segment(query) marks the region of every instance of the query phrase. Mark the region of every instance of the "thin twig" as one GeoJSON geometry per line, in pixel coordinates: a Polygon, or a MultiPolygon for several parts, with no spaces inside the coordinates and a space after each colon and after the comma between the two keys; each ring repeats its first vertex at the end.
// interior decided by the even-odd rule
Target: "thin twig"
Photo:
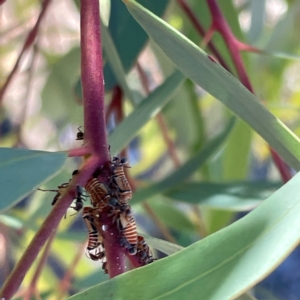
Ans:
{"type": "MultiPolygon", "coordinates": [[[[205,31],[202,25],[195,15],[194,13],[185,0],[177,0],[177,2],[182,9],[187,15],[193,25],[198,32],[200,36],[205,37],[206,35],[205,31]]],[[[209,48],[218,61],[225,69],[229,71],[229,67],[228,66],[217,49],[214,45],[214,44],[211,40],[207,42],[208,48],[209,48]]]]}
{"type": "Polygon", "coordinates": [[[283,161],[282,160],[276,151],[270,147],[269,147],[273,160],[274,163],[279,171],[279,174],[280,172],[283,183],[289,182],[288,181],[292,178],[291,172],[287,164],[283,161]]]}
{"type": "Polygon", "coordinates": [[[73,200],[76,198],[76,185],[84,186],[87,181],[95,170],[95,166],[99,165],[99,158],[95,157],[90,157],[86,162],[78,174],[72,178],[67,188],[62,193],[61,197],[56,204],[26,249],[18,263],[4,284],[2,289],[0,292],[0,298],[10,299],[18,289],[31,265],[32,265],[41,249],[50,236],[56,229],[60,221],[73,200]]]}
{"type": "Polygon", "coordinates": [[[144,209],[154,222],[159,229],[160,231],[167,241],[174,243],[178,243],[177,242],[173,236],[171,235],[169,231],[165,225],[156,214],[151,207],[145,200],[142,204],[144,209]]]}
{"type": "Polygon", "coordinates": [[[68,155],[68,157],[73,157],[86,156],[90,156],[91,152],[90,154],[90,148],[86,146],[81,146],[83,147],[71,149],[67,151],[68,155]]]}
{"type": "Polygon", "coordinates": [[[196,217],[196,227],[199,234],[201,238],[203,238],[207,236],[207,231],[204,220],[203,219],[201,211],[199,207],[199,205],[193,205],[193,210],[196,217]]]}
{"type": "Polygon", "coordinates": [[[11,72],[7,78],[6,81],[2,87],[0,91],[0,104],[3,100],[3,97],[10,83],[17,71],[19,67],[20,62],[23,56],[26,51],[34,42],[38,33],[39,27],[42,20],[45,15],[50,3],[51,3],[51,0],[44,0],[43,2],[41,11],[36,23],[28,35],[23,46],[23,47],[11,72]]]}
{"type": "Polygon", "coordinates": [[[41,274],[43,268],[47,260],[51,247],[52,243],[56,233],[56,231],[53,231],[50,237],[47,242],[43,252],[42,255],[42,256],[38,264],[35,272],[28,288],[24,296],[24,300],[30,300],[34,294],[36,298],[38,294],[39,296],[39,291],[37,289],[37,282],[41,274]]]}
{"type": "MultiPolygon", "coordinates": [[[[238,74],[240,80],[248,90],[254,94],[254,91],[249,78],[246,72],[243,61],[241,56],[240,51],[244,50],[246,46],[237,39],[232,32],[217,3],[216,0],[206,0],[212,16],[212,20],[211,29],[219,32],[222,36],[227,46],[238,74]]],[[[275,164],[280,172],[283,182],[287,180],[292,177],[291,173],[286,164],[282,160],[280,156],[274,150],[270,148],[271,154],[275,164]]]]}
{"type": "Polygon", "coordinates": [[[235,66],[239,77],[242,83],[253,93],[253,89],[245,69],[240,52],[239,46],[240,44],[232,32],[217,3],[216,0],[206,0],[212,16],[212,21],[211,28],[219,32],[222,36],[227,46],[230,53],[235,66]]]}
{"type": "Polygon", "coordinates": [[[16,145],[20,145],[18,144],[21,143],[22,139],[21,137],[22,133],[22,128],[27,116],[27,114],[29,103],[29,97],[31,92],[32,86],[33,77],[36,59],[38,51],[37,42],[33,47],[33,54],[32,52],[31,62],[27,72],[28,76],[26,86],[26,92],[24,97],[23,106],[21,110],[22,113],[17,126],[16,137],[16,145]]]}
{"type": "MultiPolygon", "coordinates": [[[[162,114],[159,112],[155,118],[160,128],[170,156],[173,162],[175,167],[179,167],[181,163],[177,154],[175,145],[169,135],[169,132],[162,114]]],[[[148,203],[144,201],[143,207],[148,215],[150,216],[153,221],[160,230],[163,235],[167,240],[171,242],[176,243],[176,241],[171,234],[168,229],[165,225],[159,218],[148,203]]],[[[150,90],[148,80],[144,71],[138,61],[137,63],[137,69],[140,76],[141,82],[146,93],[149,94],[150,90]]],[[[133,191],[135,188],[133,185],[133,191]]]]}
{"type": "Polygon", "coordinates": [[[82,254],[86,245],[86,243],[82,243],[78,248],[73,260],[70,264],[70,266],[62,280],[60,281],[59,288],[59,294],[58,299],[61,299],[69,289],[71,285],[71,280],[78,264],[82,256],[82,254]]]}
{"type": "MultiPolygon", "coordinates": [[[[180,160],[177,154],[176,149],[175,143],[173,141],[170,136],[168,128],[164,119],[164,115],[160,112],[156,115],[155,119],[158,124],[160,129],[163,136],[164,141],[167,147],[168,152],[173,162],[175,167],[179,167],[181,165],[180,160]]],[[[148,80],[144,71],[138,61],[136,65],[137,66],[137,70],[140,76],[141,82],[146,93],[146,94],[150,94],[150,90],[148,80]]]]}

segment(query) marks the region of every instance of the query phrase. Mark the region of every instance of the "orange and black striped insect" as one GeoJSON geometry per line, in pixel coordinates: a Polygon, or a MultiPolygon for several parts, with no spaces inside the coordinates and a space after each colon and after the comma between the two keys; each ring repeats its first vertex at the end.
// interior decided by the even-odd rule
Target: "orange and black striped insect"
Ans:
{"type": "Polygon", "coordinates": [[[105,208],[109,205],[111,196],[109,195],[107,186],[103,183],[99,182],[97,178],[90,178],[85,186],[86,191],[90,194],[91,203],[93,207],[97,207],[100,211],[105,208]]]}
{"type": "Polygon", "coordinates": [[[83,210],[83,214],[82,216],[85,223],[87,227],[89,236],[87,249],[88,251],[92,250],[96,248],[101,244],[103,243],[103,237],[99,232],[95,224],[95,217],[97,217],[93,214],[94,210],[93,208],[89,207],[85,207],[83,210]]]}
{"type": "Polygon", "coordinates": [[[118,227],[123,237],[121,241],[122,246],[129,250],[129,254],[133,255],[136,254],[137,249],[136,248],[137,243],[138,239],[136,224],[135,220],[131,211],[129,207],[125,212],[121,212],[119,215],[118,223],[118,227]]]}
{"type": "Polygon", "coordinates": [[[112,166],[111,164],[113,174],[112,177],[112,182],[118,189],[118,197],[120,204],[127,204],[128,202],[132,197],[132,191],[127,179],[124,173],[124,167],[128,167],[126,158],[119,159],[118,157],[114,157],[112,161],[112,166]]]}
{"type": "Polygon", "coordinates": [[[107,265],[106,260],[104,263],[105,257],[104,246],[103,241],[104,239],[102,235],[99,231],[96,225],[96,220],[94,219],[98,216],[97,215],[96,209],[95,209],[91,207],[85,207],[83,210],[83,218],[87,227],[89,236],[88,240],[88,244],[86,250],[87,257],[95,261],[102,260],[102,267],[106,274],[108,272],[107,267],[107,265]]]}

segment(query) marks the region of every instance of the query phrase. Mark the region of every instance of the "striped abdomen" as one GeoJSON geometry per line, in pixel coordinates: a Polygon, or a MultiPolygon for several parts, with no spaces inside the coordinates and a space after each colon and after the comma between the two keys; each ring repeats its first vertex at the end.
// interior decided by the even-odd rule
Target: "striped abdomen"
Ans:
{"type": "Polygon", "coordinates": [[[132,198],[132,191],[127,179],[124,173],[124,166],[127,162],[125,161],[123,164],[122,159],[120,163],[119,164],[119,160],[115,158],[114,161],[117,162],[115,166],[113,166],[113,170],[114,174],[112,177],[114,182],[118,188],[119,190],[119,197],[121,201],[122,202],[126,202],[132,198]]]}
{"type": "Polygon", "coordinates": [[[85,207],[83,210],[83,218],[85,222],[88,229],[89,236],[88,243],[86,250],[86,253],[87,257],[94,261],[102,260],[102,267],[105,273],[108,273],[106,258],[104,249],[103,238],[102,234],[101,234],[97,228],[95,218],[99,217],[98,216],[97,207],[96,209],[91,207],[85,207]]]}
{"type": "Polygon", "coordinates": [[[93,209],[90,207],[85,207],[83,211],[83,218],[87,227],[89,236],[88,240],[88,244],[87,249],[88,251],[92,250],[96,248],[103,242],[103,238],[101,234],[99,232],[95,224],[95,221],[93,213],[93,209]]]}
{"type": "Polygon", "coordinates": [[[108,201],[110,197],[108,194],[108,190],[105,184],[104,183],[100,183],[97,178],[91,178],[87,183],[85,187],[86,191],[90,194],[91,202],[92,206],[101,209],[107,206],[108,201]]]}
{"type": "Polygon", "coordinates": [[[129,243],[136,246],[138,238],[136,224],[135,220],[133,216],[133,215],[126,216],[126,212],[122,212],[120,215],[121,231],[121,232],[128,242],[129,243]]]}

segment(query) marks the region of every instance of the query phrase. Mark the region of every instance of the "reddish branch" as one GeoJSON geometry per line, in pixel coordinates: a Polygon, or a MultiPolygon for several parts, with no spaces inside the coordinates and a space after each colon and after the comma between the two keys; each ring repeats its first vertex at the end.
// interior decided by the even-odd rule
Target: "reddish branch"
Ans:
{"type": "MultiPolygon", "coordinates": [[[[161,112],[159,112],[155,118],[158,124],[164,139],[164,141],[167,147],[168,152],[173,162],[175,167],[179,167],[181,165],[180,160],[177,154],[175,144],[171,138],[169,132],[167,125],[161,112]]],[[[144,89],[147,94],[149,94],[150,90],[148,80],[146,75],[138,61],[136,65],[137,66],[137,70],[140,76],[141,82],[144,89]]]]}
{"type": "Polygon", "coordinates": [[[79,245],[78,250],[77,248],[76,254],[73,259],[69,266],[69,268],[65,274],[59,285],[58,290],[59,288],[59,294],[58,299],[62,299],[64,294],[68,291],[71,285],[72,278],[76,269],[77,266],[82,256],[82,254],[86,245],[86,243],[82,243],[84,244],[79,245]]]}
{"type": "MultiPolygon", "coordinates": [[[[110,161],[110,156],[107,142],[106,131],[104,95],[105,94],[102,61],[102,50],[100,32],[100,19],[99,4],[98,0],[81,0],[81,49],[82,83],[84,103],[85,133],[85,142],[87,146],[91,148],[91,154],[98,157],[102,165],[110,161]]],[[[100,214],[99,221],[107,227],[107,230],[103,231],[105,252],[107,260],[108,272],[110,277],[114,277],[122,273],[126,270],[124,253],[125,249],[121,247],[119,239],[119,233],[116,227],[111,222],[112,218],[105,214],[100,214]]],[[[101,183],[108,179],[104,175],[103,179],[99,178],[101,183]]]]}
{"type": "Polygon", "coordinates": [[[91,153],[97,156],[99,156],[103,163],[110,160],[106,132],[104,94],[105,96],[102,58],[102,52],[100,30],[99,0],[82,0],[81,3],[80,13],[81,17],[81,74],[84,105],[84,118],[85,142],[91,149],[91,153]]]}
{"type": "Polygon", "coordinates": [[[56,229],[60,221],[73,200],[76,196],[76,185],[84,186],[94,169],[94,166],[99,164],[99,158],[91,157],[86,162],[78,174],[72,178],[68,187],[63,191],[62,196],[52,210],[26,249],[20,260],[4,284],[0,294],[0,298],[10,299],[15,293],[19,287],[29,269],[36,259],[40,251],[50,236],[56,229]]]}
{"type": "MultiPolygon", "coordinates": [[[[15,268],[5,283],[1,292],[0,296],[6,299],[10,299],[18,289],[30,267],[36,259],[39,252],[49,238],[54,232],[71,203],[76,197],[76,187],[85,185],[96,169],[109,165],[110,161],[110,156],[106,133],[106,126],[104,108],[104,84],[102,60],[102,52],[100,30],[100,23],[99,0],[81,0],[81,71],[82,85],[84,104],[84,148],[70,151],[69,156],[81,154],[86,156],[86,160],[77,174],[73,176],[67,187],[61,191],[61,196],[44,222],[42,226],[33,239],[15,268]]],[[[126,250],[120,246],[119,235],[119,231],[112,223],[112,218],[105,214],[100,214],[99,222],[107,227],[102,233],[104,237],[104,244],[108,266],[108,272],[111,278],[126,271],[125,258],[125,254],[126,250]]],[[[48,5],[51,0],[45,0],[43,4],[43,9],[40,15],[37,23],[27,39],[22,52],[14,69],[11,73],[9,78],[2,90],[2,96],[8,84],[16,70],[20,59],[23,53],[32,43],[36,36],[38,27],[48,5]]],[[[133,265],[137,267],[141,265],[138,258],[135,256],[130,258],[133,265]]],[[[100,177],[101,182],[106,182],[109,178],[106,173],[102,179],[100,177]]]]}
{"type": "MultiPolygon", "coordinates": [[[[212,23],[209,31],[218,31],[222,36],[227,45],[237,71],[239,77],[241,82],[254,94],[254,91],[251,84],[248,76],[245,69],[240,52],[245,49],[252,48],[238,41],[232,32],[220,10],[216,0],[206,0],[212,16],[212,23]]],[[[291,174],[289,169],[287,165],[283,162],[279,155],[271,148],[270,149],[271,153],[274,161],[281,175],[283,182],[287,181],[291,178],[291,174]]]]}
{"type": "MultiPolygon", "coordinates": [[[[206,34],[203,28],[190,8],[184,0],[178,0],[178,3],[187,14],[195,27],[198,31],[200,35],[205,36],[204,40],[210,44],[212,35],[216,30],[220,33],[224,40],[227,46],[231,56],[239,77],[240,81],[254,94],[254,91],[248,76],[246,72],[240,52],[244,50],[255,52],[260,52],[259,50],[251,46],[245,44],[239,41],[234,35],[231,30],[218,5],[216,0],[206,0],[212,17],[212,22],[210,28],[206,34]]],[[[281,175],[283,182],[285,182],[291,178],[291,174],[288,166],[284,163],[280,157],[274,150],[270,148],[274,163],[275,163],[281,175]]],[[[221,55],[219,54],[217,50],[213,50],[210,48],[214,54],[218,59],[223,66],[224,67],[220,60],[221,55]]]]}
{"type": "Polygon", "coordinates": [[[28,75],[27,79],[26,88],[26,92],[24,97],[24,101],[22,109],[22,113],[19,120],[17,127],[16,136],[16,140],[15,147],[20,147],[20,145],[24,145],[24,143],[22,140],[22,128],[27,116],[27,112],[29,104],[29,98],[31,91],[33,87],[33,77],[35,66],[37,56],[38,52],[38,48],[37,43],[33,46],[33,53],[31,58],[31,62],[27,72],[28,75]]]}
{"type": "Polygon", "coordinates": [[[116,86],[113,90],[112,102],[114,103],[114,110],[116,114],[116,123],[119,124],[123,119],[124,114],[123,113],[122,101],[123,99],[123,92],[119,86],[116,86]]]}
{"type": "MultiPolygon", "coordinates": [[[[201,20],[198,20],[194,13],[186,2],[185,0],[177,0],[178,4],[181,6],[182,10],[186,13],[189,18],[191,22],[194,26],[195,28],[202,37],[206,36],[205,30],[204,29],[200,21],[201,20]]],[[[209,48],[220,64],[228,71],[230,71],[229,67],[228,66],[224,60],[219,52],[214,45],[214,44],[210,39],[207,44],[209,48]]]]}
{"type": "MultiPolygon", "coordinates": [[[[112,98],[107,108],[106,113],[106,122],[108,122],[110,117],[114,114],[117,108],[119,95],[118,96],[118,91],[117,93],[116,89],[121,89],[118,87],[119,86],[115,87],[113,91],[112,98]]],[[[122,94],[122,91],[121,92],[122,94]]]]}
{"type": "Polygon", "coordinates": [[[23,298],[25,300],[30,300],[34,295],[37,299],[41,299],[40,295],[37,289],[37,282],[41,274],[43,268],[46,262],[51,248],[52,242],[55,236],[56,231],[53,231],[49,239],[48,240],[44,250],[41,258],[39,262],[33,277],[27,290],[23,298]]]}
{"type": "Polygon", "coordinates": [[[276,151],[275,151],[270,147],[269,147],[273,160],[274,163],[279,171],[281,175],[282,181],[285,183],[289,181],[292,177],[291,172],[288,166],[280,157],[276,151]]]}
{"type": "Polygon", "coordinates": [[[43,2],[41,11],[36,23],[28,35],[26,39],[20,54],[11,72],[7,78],[6,82],[5,82],[0,91],[0,104],[3,100],[3,97],[5,92],[17,71],[19,67],[20,62],[24,54],[28,49],[34,42],[38,33],[39,27],[42,20],[48,8],[51,1],[52,0],[44,0],[43,2]]]}
{"type": "Polygon", "coordinates": [[[222,36],[225,41],[234,63],[239,77],[242,83],[253,93],[253,89],[250,82],[245,69],[240,52],[240,42],[236,39],[222,13],[220,10],[216,0],[207,0],[208,6],[210,10],[212,17],[212,23],[208,33],[209,35],[211,30],[211,32],[218,31],[222,36]]]}

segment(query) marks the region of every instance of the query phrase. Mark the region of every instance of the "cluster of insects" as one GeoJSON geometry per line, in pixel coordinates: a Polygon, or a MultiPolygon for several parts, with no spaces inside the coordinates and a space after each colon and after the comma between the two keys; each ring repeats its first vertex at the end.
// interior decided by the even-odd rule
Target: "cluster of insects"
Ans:
{"type": "MultiPolygon", "coordinates": [[[[74,206],[70,207],[78,212],[82,209],[82,216],[88,230],[89,237],[86,252],[88,257],[93,260],[100,260],[102,263],[102,267],[107,274],[107,265],[104,246],[103,225],[100,217],[103,213],[111,219],[110,223],[116,228],[119,235],[119,241],[121,246],[125,248],[129,255],[136,255],[143,266],[154,261],[151,251],[147,243],[143,237],[137,234],[136,223],[130,206],[128,202],[132,197],[132,191],[124,172],[124,168],[128,167],[127,159],[123,158],[113,157],[108,165],[109,173],[105,181],[100,179],[101,169],[98,169],[87,182],[84,188],[88,195],[84,195],[84,191],[81,186],[77,186],[76,191],[77,193],[74,206]],[[91,206],[84,207],[84,197],[90,197],[91,206]]],[[[65,189],[69,183],[64,183],[55,190],[47,190],[57,192],[52,202],[53,206],[61,195],[62,189],[65,189]]],[[[82,140],[84,136],[80,128],[77,134],[77,140],[82,140]]],[[[72,175],[76,175],[79,170],[75,170],[72,175]]]]}

